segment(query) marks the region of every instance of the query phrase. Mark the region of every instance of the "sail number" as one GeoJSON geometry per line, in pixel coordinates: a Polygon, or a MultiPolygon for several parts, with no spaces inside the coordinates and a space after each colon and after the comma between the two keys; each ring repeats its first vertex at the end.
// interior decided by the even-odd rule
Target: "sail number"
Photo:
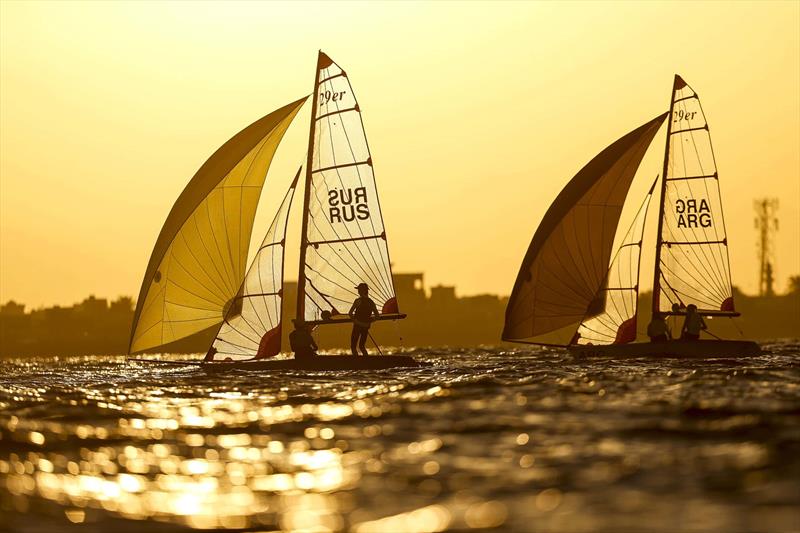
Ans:
{"type": "Polygon", "coordinates": [[[693,120],[698,111],[690,111],[692,112],[681,110],[677,110],[673,111],[674,117],[673,123],[674,122],[676,123],[682,120],[693,120]]]}
{"type": "Polygon", "coordinates": [[[334,91],[326,90],[320,92],[319,97],[320,107],[330,102],[335,102],[343,100],[345,95],[347,91],[334,91]]]}
{"type": "Polygon", "coordinates": [[[369,219],[370,215],[367,197],[367,191],[365,187],[358,187],[354,189],[333,189],[328,191],[329,219],[331,223],[338,222],[351,222],[356,219],[361,220],[365,220],[369,219]]]}
{"type": "Polygon", "coordinates": [[[701,198],[699,205],[696,199],[688,199],[686,200],[678,199],[675,204],[675,211],[677,218],[677,228],[692,228],[701,227],[706,228],[711,227],[712,223],[711,211],[707,201],[701,198]]]}

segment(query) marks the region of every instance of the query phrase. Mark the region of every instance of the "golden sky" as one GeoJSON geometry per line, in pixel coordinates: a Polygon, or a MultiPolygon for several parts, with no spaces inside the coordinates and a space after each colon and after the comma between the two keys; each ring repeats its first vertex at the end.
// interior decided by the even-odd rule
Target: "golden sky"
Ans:
{"type": "MultiPolygon", "coordinates": [[[[16,299],[32,306],[73,303],[92,293],[99,296],[136,295],[155,239],[175,199],[200,165],[227,139],[254,120],[311,91],[317,51],[320,47],[347,70],[359,99],[370,144],[396,272],[425,271],[428,284],[455,284],[460,294],[510,292],[522,258],[538,222],[559,191],[586,162],[614,140],[667,109],[673,74],[679,72],[699,94],[709,121],[720,173],[734,283],[752,293],[757,283],[753,198],[780,197],[777,266],[778,289],[785,289],[787,276],[800,273],[800,2],[617,3],[255,3],[0,2],[0,12],[0,300],[16,299]]],[[[309,110],[305,108],[289,131],[267,179],[252,239],[259,242],[306,149],[309,110]]],[[[659,132],[633,186],[634,210],[662,163],[664,130],[659,132]]],[[[293,277],[297,253],[287,255],[289,277],[293,277]]]]}

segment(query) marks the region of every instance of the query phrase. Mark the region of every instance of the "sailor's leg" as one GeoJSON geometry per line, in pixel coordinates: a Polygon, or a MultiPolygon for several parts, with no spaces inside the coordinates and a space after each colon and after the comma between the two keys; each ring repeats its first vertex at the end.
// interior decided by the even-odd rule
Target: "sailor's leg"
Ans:
{"type": "Polygon", "coordinates": [[[351,351],[353,356],[358,356],[357,349],[357,345],[359,334],[359,328],[354,324],[352,329],[351,336],[351,351]]]}
{"type": "Polygon", "coordinates": [[[360,339],[359,346],[361,352],[364,356],[368,356],[369,354],[366,348],[366,344],[369,332],[369,329],[365,328],[362,328],[360,339]]]}

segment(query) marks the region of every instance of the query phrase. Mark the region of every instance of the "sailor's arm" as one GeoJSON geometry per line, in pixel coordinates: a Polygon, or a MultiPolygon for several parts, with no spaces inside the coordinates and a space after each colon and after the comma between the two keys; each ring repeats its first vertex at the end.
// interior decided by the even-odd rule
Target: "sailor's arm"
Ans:
{"type": "Polygon", "coordinates": [[[350,310],[348,312],[348,316],[351,318],[353,318],[355,313],[356,307],[357,309],[358,300],[355,300],[351,306],[350,310]]]}

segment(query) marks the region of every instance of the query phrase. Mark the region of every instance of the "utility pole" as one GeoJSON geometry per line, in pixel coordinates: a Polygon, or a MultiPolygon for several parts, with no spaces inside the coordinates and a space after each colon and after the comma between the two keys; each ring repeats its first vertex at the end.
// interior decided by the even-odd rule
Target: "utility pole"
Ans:
{"type": "Polygon", "coordinates": [[[758,234],[757,250],[759,258],[759,296],[774,296],[774,263],[775,259],[774,234],[778,229],[778,220],[776,215],[778,204],[778,198],[762,198],[754,201],[754,206],[756,213],[755,224],[758,234]]]}

